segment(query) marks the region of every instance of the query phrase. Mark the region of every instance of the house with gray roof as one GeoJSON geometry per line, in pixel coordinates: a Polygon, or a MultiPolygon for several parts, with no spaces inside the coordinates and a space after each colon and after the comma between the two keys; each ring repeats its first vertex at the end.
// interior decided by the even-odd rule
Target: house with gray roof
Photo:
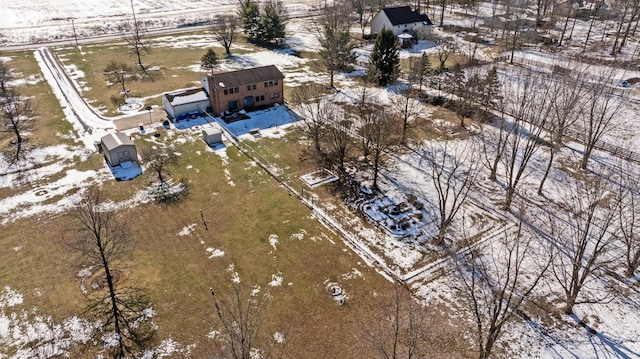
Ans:
{"type": "Polygon", "coordinates": [[[371,35],[375,37],[382,29],[392,30],[394,35],[397,36],[403,33],[408,33],[420,36],[430,32],[431,30],[432,23],[426,14],[421,14],[417,11],[412,10],[409,6],[403,6],[399,7],[387,8],[382,9],[379,13],[374,16],[370,23],[371,29],[371,35]]]}

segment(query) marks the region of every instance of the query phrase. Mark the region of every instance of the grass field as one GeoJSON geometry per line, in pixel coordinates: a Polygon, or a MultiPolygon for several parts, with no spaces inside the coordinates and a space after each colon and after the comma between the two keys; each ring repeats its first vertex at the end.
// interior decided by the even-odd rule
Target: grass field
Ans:
{"type": "MultiPolygon", "coordinates": [[[[362,358],[368,350],[363,347],[361,327],[365,321],[375,319],[380,310],[378,302],[391,293],[393,286],[342,243],[342,239],[318,221],[309,210],[235,147],[228,147],[224,158],[209,150],[198,138],[197,131],[162,131],[159,141],[174,144],[179,155],[179,165],[168,169],[173,180],[184,179],[189,186],[189,195],[178,203],[162,205],[151,202],[119,210],[133,230],[135,240],[130,255],[116,268],[123,273],[123,281],[148,290],[156,315],[157,332],[156,343],[171,337],[184,350],[171,358],[203,358],[210,354],[212,341],[206,336],[218,327],[209,292],[210,287],[223,288],[232,276],[230,265],[244,282],[256,285],[271,294],[272,301],[265,327],[274,329],[285,322],[295,334],[288,358],[362,358]],[[327,282],[338,282],[348,294],[346,304],[338,305],[325,290],[327,282]],[[209,247],[224,251],[224,255],[210,258],[209,247]],[[280,286],[269,286],[274,276],[283,278],[280,286]],[[206,230],[199,216],[201,212],[208,225],[206,230]],[[268,239],[277,237],[275,249],[268,239]],[[188,235],[179,235],[189,227],[188,235]]],[[[74,235],[74,217],[69,213],[49,213],[0,224],[0,254],[0,288],[9,287],[23,294],[24,302],[10,310],[24,310],[30,316],[49,315],[58,322],[82,312],[85,302],[81,289],[77,256],[67,245],[74,235]]],[[[198,76],[184,65],[199,63],[204,48],[180,49],[161,47],[154,50],[152,65],[162,69],[158,82],[135,82],[132,87],[135,96],[149,96],[191,85],[198,76]]],[[[129,56],[123,48],[112,44],[83,46],[83,53],[69,47],[56,52],[64,63],[77,65],[85,74],[86,97],[108,107],[108,99],[116,90],[105,86],[101,70],[109,60],[129,56]]],[[[300,160],[306,145],[298,141],[302,133],[295,126],[281,139],[264,138],[248,144],[301,186],[298,176],[316,168],[317,162],[300,160]]],[[[54,136],[71,130],[47,83],[24,86],[25,92],[37,96],[47,114],[32,134],[43,146],[74,142],[66,136],[54,136]]],[[[432,354],[439,357],[464,357],[469,346],[465,341],[449,341],[460,329],[447,323],[446,309],[435,307],[427,309],[437,329],[429,339],[432,354]]],[[[114,202],[126,201],[148,186],[149,172],[128,182],[105,181],[100,186],[114,202]]],[[[31,53],[15,54],[15,63],[25,77],[40,73],[31,53]]],[[[103,157],[95,153],[86,161],[74,160],[74,168],[84,171],[104,169],[103,157]]],[[[0,199],[29,190],[32,184],[0,189],[0,199]]],[[[135,135],[136,145],[159,140],[150,135],[135,135]]],[[[326,187],[317,191],[329,201],[338,201],[326,187]]],[[[58,174],[40,181],[54,180],[58,174]]]]}

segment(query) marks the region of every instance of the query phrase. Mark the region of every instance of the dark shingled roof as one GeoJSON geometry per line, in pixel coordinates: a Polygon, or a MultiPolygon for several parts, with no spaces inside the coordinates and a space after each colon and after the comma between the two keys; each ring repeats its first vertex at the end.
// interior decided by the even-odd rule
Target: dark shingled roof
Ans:
{"type": "Polygon", "coordinates": [[[275,65],[269,65],[267,66],[259,67],[209,75],[208,75],[210,83],[216,90],[227,88],[239,87],[244,85],[258,83],[271,80],[284,79],[284,76],[275,65]]]}
{"type": "Polygon", "coordinates": [[[411,10],[410,6],[401,6],[403,7],[385,8],[382,10],[386,15],[389,20],[394,26],[397,25],[413,23],[424,22],[428,25],[432,25],[432,23],[426,14],[420,14],[416,11],[411,10]]]}

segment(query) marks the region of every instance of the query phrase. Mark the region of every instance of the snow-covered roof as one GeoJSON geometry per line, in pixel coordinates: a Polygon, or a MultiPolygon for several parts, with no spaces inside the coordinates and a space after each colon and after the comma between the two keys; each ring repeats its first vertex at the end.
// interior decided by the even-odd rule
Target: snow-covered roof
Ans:
{"type": "Polygon", "coordinates": [[[210,100],[207,94],[202,87],[197,89],[192,89],[180,92],[165,94],[165,97],[168,99],[172,106],[176,106],[181,105],[198,102],[206,101],[210,100]]]}

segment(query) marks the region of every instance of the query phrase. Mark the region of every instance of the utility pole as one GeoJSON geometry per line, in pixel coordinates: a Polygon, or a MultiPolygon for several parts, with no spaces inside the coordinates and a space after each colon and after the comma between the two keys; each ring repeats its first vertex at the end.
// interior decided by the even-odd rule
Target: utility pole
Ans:
{"type": "Polygon", "coordinates": [[[71,19],[73,32],[76,46],[77,49],[79,49],[78,39],[75,27],[74,20],[75,19],[71,19]]]}

